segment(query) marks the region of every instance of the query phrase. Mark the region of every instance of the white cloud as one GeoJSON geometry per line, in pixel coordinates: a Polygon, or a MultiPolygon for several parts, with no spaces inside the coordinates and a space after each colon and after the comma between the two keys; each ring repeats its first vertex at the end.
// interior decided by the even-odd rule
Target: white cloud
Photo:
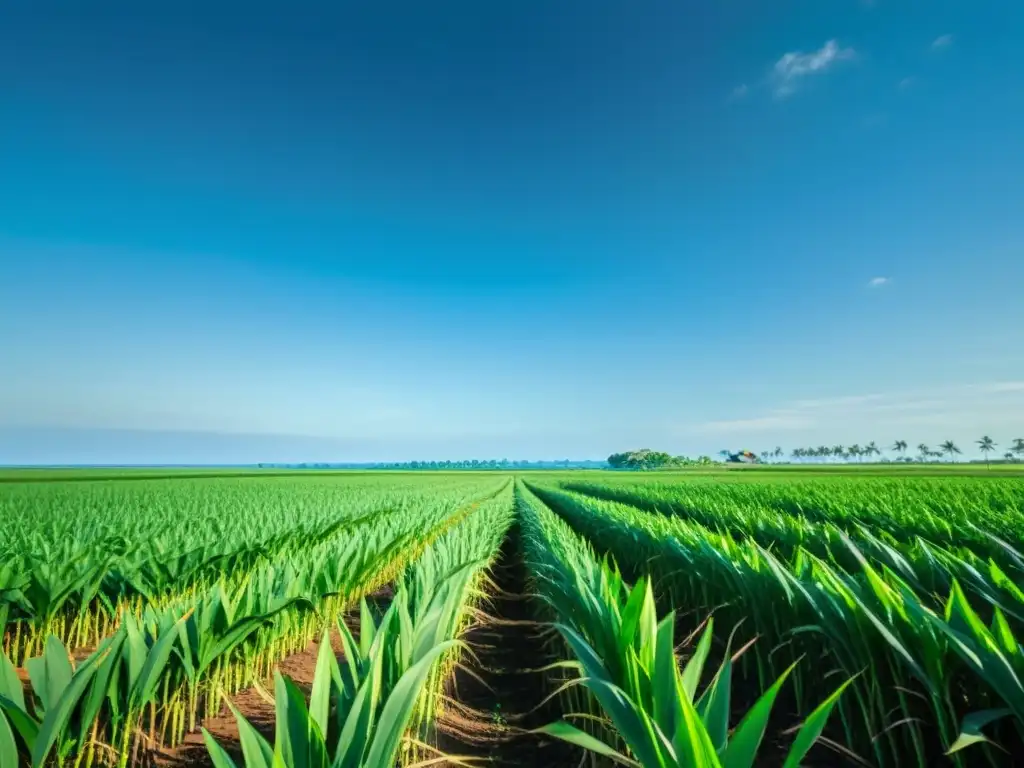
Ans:
{"type": "Polygon", "coordinates": [[[945,48],[951,45],[953,41],[953,34],[943,34],[935,39],[932,43],[931,47],[935,50],[945,48]]]}
{"type": "Polygon", "coordinates": [[[837,62],[854,58],[856,53],[851,47],[841,48],[835,39],[830,39],[819,50],[806,53],[799,51],[787,52],[774,64],[772,75],[776,96],[787,96],[796,90],[801,79],[810,75],[824,73],[837,62]]]}
{"type": "Polygon", "coordinates": [[[729,97],[733,100],[739,100],[745,98],[749,92],[749,87],[745,84],[740,84],[733,89],[729,97]]]}
{"type": "Polygon", "coordinates": [[[870,288],[871,287],[876,288],[885,286],[891,283],[891,278],[887,277],[879,276],[871,279],[868,284],[870,288]]]}

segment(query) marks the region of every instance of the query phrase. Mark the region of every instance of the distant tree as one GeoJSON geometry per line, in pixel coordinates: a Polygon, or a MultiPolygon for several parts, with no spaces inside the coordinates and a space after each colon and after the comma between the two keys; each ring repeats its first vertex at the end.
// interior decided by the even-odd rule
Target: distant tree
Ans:
{"type": "Polygon", "coordinates": [[[947,440],[941,444],[940,448],[942,454],[948,455],[953,463],[955,463],[955,456],[961,453],[961,451],[952,440],[947,440]]]}
{"type": "Polygon", "coordinates": [[[831,447],[831,452],[832,456],[836,459],[841,461],[845,454],[845,450],[843,445],[838,444],[831,447]]]}
{"type": "Polygon", "coordinates": [[[896,451],[902,458],[907,450],[908,445],[906,441],[902,440],[896,440],[892,446],[892,450],[896,451]]]}
{"type": "Polygon", "coordinates": [[[921,443],[917,447],[921,460],[924,461],[931,453],[929,446],[927,444],[921,443]]]}
{"type": "Polygon", "coordinates": [[[1015,454],[1022,459],[1024,459],[1024,438],[1016,438],[1013,442],[1011,451],[1015,454]]]}
{"type": "Polygon", "coordinates": [[[992,439],[992,438],[987,435],[976,441],[976,443],[985,457],[986,465],[990,470],[990,466],[988,458],[989,453],[995,450],[997,444],[992,439]]]}
{"type": "Polygon", "coordinates": [[[1007,451],[1004,455],[1004,459],[1009,462],[1015,461],[1014,460],[1014,453],[1011,451],[1007,451]]]}
{"type": "Polygon", "coordinates": [[[624,467],[628,456],[626,453],[616,453],[609,456],[607,459],[609,466],[616,469],[624,467]]]}
{"type": "Polygon", "coordinates": [[[875,441],[871,441],[864,449],[866,455],[869,459],[872,457],[880,456],[881,452],[877,445],[875,441]]]}
{"type": "Polygon", "coordinates": [[[846,449],[849,455],[859,460],[863,453],[863,450],[859,444],[853,444],[846,449]]]}
{"type": "MultiPolygon", "coordinates": [[[[612,454],[607,459],[608,463],[611,468],[645,470],[677,465],[677,460],[666,452],[644,448],[639,450],[622,453],[612,454]]],[[[569,461],[565,460],[559,463],[568,467],[569,461]]]]}

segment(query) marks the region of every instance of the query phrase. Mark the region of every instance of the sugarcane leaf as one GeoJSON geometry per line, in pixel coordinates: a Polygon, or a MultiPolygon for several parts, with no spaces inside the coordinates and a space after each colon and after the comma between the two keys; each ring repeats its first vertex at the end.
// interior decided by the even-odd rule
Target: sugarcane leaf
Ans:
{"type": "Polygon", "coordinates": [[[657,643],[652,685],[652,695],[654,707],[654,721],[664,734],[674,734],[679,704],[678,700],[681,689],[681,682],[674,651],[674,613],[669,613],[658,626],[657,643]]]}
{"type": "Polygon", "coordinates": [[[0,696],[4,696],[11,701],[21,709],[25,710],[24,692],[21,681],[18,677],[17,672],[13,664],[5,654],[0,654],[0,696]]]}
{"type": "Polygon", "coordinates": [[[961,724],[959,736],[946,753],[946,755],[951,755],[971,745],[990,741],[981,731],[983,727],[1002,718],[1012,715],[1012,710],[1005,708],[999,708],[974,712],[965,716],[961,724]]]}
{"type": "Polygon", "coordinates": [[[309,707],[310,715],[317,724],[323,734],[328,734],[328,724],[332,683],[337,674],[335,670],[337,663],[331,644],[329,630],[324,631],[320,645],[314,676],[309,707]]]}
{"type": "Polygon", "coordinates": [[[245,768],[270,768],[273,760],[274,750],[266,740],[235,707],[228,699],[228,705],[236,720],[239,732],[239,739],[242,749],[245,768]]]}
{"type": "Polygon", "coordinates": [[[790,749],[785,762],[783,768],[799,768],[800,762],[820,736],[834,707],[845,690],[856,678],[855,675],[847,680],[817,707],[806,719],[802,725],[790,749]]]}
{"type": "MultiPolygon", "coordinates": [[[[202,730],[204,740],[214,768],[237,768],[237,766],[230,756],[209,732],[205,727],[202,730]]],[[[255,764],[251,766],[246,761],[246,768],[256,768],[255,764]]]]}
{"type": "Polygon", "coordinates": [[[644,766],[659,766],[664,764],[663,755],[666,745],[671,748],[663,734],[659,736],[655,725],[641,708],[627,696],[623,690],[606,679],[586,678],[583,684],[593,692],[605,713],[612,721],[631,751],[644,766]]]}
{"type": "Polygon", "coordinates": [[[729,740],[722,761],[724,768],[749,768],[753,765],[768,722],[769,717],[777,695],[786,679],[795,667],[795,663],[782,673],[769,689],[762,694],[751,708],[744,716],[729,740]]]}
{"type": "Polygon", "coordinates": [[[6,717],[1,711],[0,714],[0,765],[12,767],[18,765],[18,759],[17,746],[14,735],[6,717]]]}
{"type": "Polygon", "coordinates": [[[47,638],[43,655],[29,660],[25,664],[34,690],[42,703],[44,710],[47,711],[54,707],[72,678],[73,671],[67,651],[64,646],[57,637],[51,635],[47,638]]]}
{"type": "Polygon", "coordinates": [[[291,680],[276,672],[275,677],[276,725],[274,760],[281,759],[285,765],[295,768],[323,768],[327,765],[325,745],[321,731],[308,712],[302,693],[291,680]]]}
{"type": "Polygon", "coordinates": [[[704,768],[718,768],[721,764],[711,739],[693,703],[685,695],[680,698],[677,722],[672,744],[676,759],[675,766],[700,766],[704,768]]]}
{"type": "Polygon", "coordinates": [[[682,679],[684,691],[692,703],[703,672],[703,668],[710,650],[712,639],[713,620],[709,619],[705,630],[701,637],[696,649],[683,670],[682,679]]]}
{"type": "Polygon", "coordinates": [[[437,645],[404,672],[395,685],[383,706],[374,734],[366,761],[368,765],[389,765],[394,764],[401,740],[418,699],[420,692],[433,664],[447,651],[461,645],[461,641],[451,640],[437,645]]]}
{"type": "Polygon", "coordinates": [[[732,680],[732,662],[730,654],[730,649],[727,645],[724,660],[709,687],[702,697],[697,707],[698,712],[708,732],[717,753],[721,754],[727,744],[732,680]]]}
{"type": "Polygon", "coordinates": [[[117,670],[120,660],[120,651],[124,641],[124,633],[118,632],[113,636],[103,641],[95,653],[99,656],[95,678],[83,697],[78,717],[79,726],[78,735],[79,741],[84,743],[99,713],[108,690],[110,678],[117,670]]]}
{"type": "Polygon", "coordinates": [[[165,629],[149,651],[132,687],[129,693],[129,708],[135,710],[139,709],[150,701],[155,694],[159,681],[179,634],[179,628],[188,619],[187,614],[177,621],[173,627],[165,629]]]}
{"type": "Polygon", "coordinates": [[[0,695],[0,715],[5,715],[26,744],[29,750],[33,749],[39,730],[39,723],[30,716],[26,711],[4,696],[0,695]]]}
{"type": "Polygon", "coordinates": [[[631,768],[643,768],[641,764],[621,754],[607,744],[563,721],[559,721],[531,731],[531,733],[543,734],[551,736],[612,759],[631,768]]]}
{"type": "Polygon", "coordinates": [[[35,768],[40,768],[45,762],[51,749],[65,729],[75,709],[93,678],[100,662],[106,656],[94,655],[81,665],[52,707],[48,709],[36,737],[32,752],[32,763],[35,768]]]}

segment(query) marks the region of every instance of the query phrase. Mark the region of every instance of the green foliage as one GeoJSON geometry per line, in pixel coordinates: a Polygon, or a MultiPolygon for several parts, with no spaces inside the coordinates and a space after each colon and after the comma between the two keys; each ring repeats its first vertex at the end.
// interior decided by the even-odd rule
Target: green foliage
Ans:
{"type": "MultiPolygon", "coordinates": [[[[948,751],[956,761],[965,743],[958,733],[976,737],[968,742],[992,761],[997,757],[974,732],[980,727],[974,713],[1005,709],[1011,714],[983,721],[993,741],[1008,749],[1018,749],[1024,674],[1017,640],[1024,631],[1024,560],[1018,550],[989,533],[974,528],[972,536],[992,557],[981,557],[968,548],[928,543],[920,534],[922,524],[943,530],[934,516],[909,521],[907,534],[894,525],[886,538],[868,517],[848,521],[849,533],[834,522],[812,522],[808,515],[749,505],[701,507],[695,495],[667,515],[548,487],[536,487],[538,495],[600,552],[608,552],[632,575],[651,574],[665,604],[709,613],[760,638],[747,656],[764,685],[802,656],[814,658],[817,667],[855,679],[840,705],[847,746],[855,751],[868,744],[877,765],[929,764],[948,751]]],[[[801,712],[829,693],[824,675],[807,675],[799,666],[793,674],[801,712]]],[[[747,493],[748,485],[697,486],[708,500],[747,493]]],[[[647,486],[637,485],[630,492],[641,498],[647,486]]],[[[770,492],[784,495],[788,486],[779,485],[770,492]]],[[[892,505],[879,509],[879,514],[891,515],[892,505]]],[[[678,489],[681,495],[695,492],[693,487],[678,489]]]]}
{"type": "MultiPolygon", "coordinates": [[[[343,621],[336,624],[345,662],[340,664],[331,648],[329,631],[322,636],[309,705],[291,681],[275,673],[276,736],[273,749],[236,710],[247,768],[393,768],[399,756],[416,751],[406,743],[411,731],[414,736],[430,721],[440,696],[446,660],[452,664],[461,644],[458,637],[465,624],[468,607],[474,596],[474,584],[494,557],[511,521],[510,488],[499,501],[443,535],[409,568],[384,616],[377,622],[365,599],[361,604],[358,640],[343,621]]],[[[223,767],[236,765],[207,731],[203,734],[214,763],[223,767]]]]}
{"type": "MultiPolygon", "coordinates": [[[[562,686],[570,705],[583,705],[607,720],[587,719],[586,731],[562,721],[539,730],[626,765],[670,768],[705,767],[750,768],[756,759],[775,700],[793,665],[779,675],[730,732],[732,654],[727,646],[722,663],[701,695],[697,695],[711,643],[714,622],[709,620],[693,655],[684,667],[675,656],[675,614],[672,610],[659,620],[650,580],[642,577],[630,588],[610,561],[597,559],[586,544],[525,489],[520,491],[519,506],[527,542],[527,559],[536,574],[536,589],[551,607],[555,625],[579,668],[577,684],[589,691],[589,699],[582,701],[572,693],[573,680],[562,686]]],[[[846,682],[809,716],[792,746],[787,764],[797,765],[820,734],[826,719],[846,686],[846,682]]]]}
{"type": "Polygon", "coordinates": [[[645,470],[684,466],[692,462],[684,457],[674,457],[668,453],[646,449],[641,449],[634,451],[613,454],[607,458],[609,466],[615,469],[634,469],[645,470]]]}
{"type": "MultiPolygon", "coordinates": [[[[384,507],[378,515],[355,514],[315,527],[319,534],[302,543],[292,532],[278,533],[245,568],[233,557],[217,557],[200,579],[188,567],[186,581],[174,583],[167,594],[137,595],[120,603],[91,602],[73,607],[75,617],[116,610],[104,626],[111,631],[76,669],[69,661],[69,651],[55,634],[38,643],[34,636],[53,619],[38,625],[30,610],[42,602],[28,600],[25,614],[9,624],[4,646],[22,654],[40,647],[43,654],[24,661],[36,695],[27,700],[20,696],[20,682],[8,655],[0,666],[0,750],[10,752],[9,729],[18,753],[40,765],[51,756],[92,760],[95,744],[109,745],[125,766],[143,743],[175,745],[201,720],[219,710],[221,697],[268,676],[279,659],[300,650],[362,596],[401,577],[410,563],[418,564],[408,577],[418,584],[443,583],[432,592],[463,606],[465,595],[448,596],[452,573],[482,566],[499,543],[511,516],[511,487],[507,480],[490,478],[487,482],[421,484],[400,494],[380,483],[363,498],[361,510],[384,507]]],[[[465,618],[459,611],[442,611],[437,603],[412,600],[410,610],[436,612],[421,626],[458,626],[465,618]]],[[[91,558],[120,579],[128,556],[94,552],[91,558]]],[[[38,585],[60,564],[28,558],[27,580],[38,585]]],[[[413,701],[414,710],[427,718],[437,702],[434,698],[413,701]]],[[[127,530],[144,529],[147,521],[127,517],[114,519],[127,530]]],[[[424,664],[424,674],[431,684],[438,683],[434,666],[424,664]]],[[[49,546],[41,529],[33,539],[44,552],[49,546]]],[[[236,532],[241,536],[244,515],[238,515],[236,532]]],[[[229,540],[209,542],[211,546],[232,545],[229,540]]],[[[181,564],[181,557],[172,555],[166,562],[181,564]]],[[[440,644],[423,639],[424,648],[440,644]]]]}

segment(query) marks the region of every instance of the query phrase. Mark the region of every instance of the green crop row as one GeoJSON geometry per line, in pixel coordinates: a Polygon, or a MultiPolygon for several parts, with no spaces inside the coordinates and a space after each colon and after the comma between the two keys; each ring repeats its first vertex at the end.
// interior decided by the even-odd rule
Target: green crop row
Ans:
{"type": "MultiPolygon", "coordinates": [[[[417,508],[402,508],[348,532],[344,528],[304,550],[296,549],[282,559],[260,561],[242,581],[226,570],[213,587],[120,613],[114,630],[74,671],[63,643],[51,634],[41,655],[25,662],[35,695],[16,697],[20,685],[11,663],[5,656],[7,691],[0,691],[0,719],[12,734],[8,745],[38,766],[48,763],[88,765],[95,761],[124,765],[137,759],[141,750],[179,743],[198,721],[218,711],[221,698],[264,678],[281,658],[304,648],[360,598],[397,578],[426,551],[435,571],[472,550],[452,534],[478,513],[490,519],[509,506],[507,483],[504,497],[492,479],[485,497],[452,510],[454,500],[463,501],[467,491],[461,488],[417,508]],[[433,545],[451,540],[440,549],[433,545]]],[[[0,749],[5,735],[0,727],[0,749]]]]}
{"type": "Polygon", "coordinates": [[[1023,568],[1010,577],[993,563],[984,573],[966,567],[950,578],[951,590],[940,600],[916,589],[910,574],[893,564],[871,564],[849,537],[841,536],[837,545],[856,560],[859,568],[848,572],[831,559],[797,549],[791,558],[780,558],[750,538],[738,540],[685,519],[646,512],[634,507],[549,488],[535,488],[537,495],[601,552],[612,554],[630,577],[649,573],[661,602],[700,617],[712,613],[720,623],[740,627],[741,635],[761,638],[746,657],[764,686],[795,661],[806,656],[815,660],[812,672],[800,667],[793,673],[798,711],[805,712],[828,692],[831,677],[856,678],[840,706],[845,745],[875,765],[932,765],[946,752],[963,765],[960,749],[971,744],[974,758],[998,762],[999,752],[985,745],[981,727],[1007,749],[1022,749],[1019,727],[1024,723],[1024,657],[1017,642],[1024,597],[1016,582],[1023,568]],[[971,578],[970,600],[958,576],[971,578]]]}
{"type": "MultiPolygon", "coordinates": [[[[242,742],[245,768],[392,768],[396,765],[431,765],[444,757],[424,741],[443,701],[443,683],[457,662],[463,646],[459,639],[469,620],[469,612],[480,593],[477,585],[493,562],[512,519],[511,489],[509,485],[497,499],[439,537],[412,565],[400,581],[393,601],[379,622],[374,619],[364,600],[361,609],[360,633],[357,640],[342,621],[337,627],[344,646],[344,662],[338,663],[325,633],[308,704],[292,682],[278,674],[275,681],[276,731],[273,747],[236,711],[242,742]]],[[[236,768],[237,764],[209,733],[204,736],[216,768],[236,768]]]]}
{"type": "Polygon", "coordinates": [[[911,543],[920,538],[946,548],[965,548],[982,557],[1002,557],[1001,547],[985,533],[996,532],[1014,548],[1024,548],[1024,484],[1016,479],[945,477],[941,478],[829,477],[811,479],[771,478],[759,482],[695,476],[684,481],[666,482],[656,475],[606,474],[598,481],[566,480],[562,488],[667,514],[672,514],[737,534],[745,533],[808,538],[819,524],[831,524],[850,534],[865,526],[887,541],[900,544],[911,543]]]}
{"type": "MultiPolygon", "coordinates": [[[[763,691],[741,717],[734,718],[732,691],[734,657],[727,646],[720,666],[705,685],[700,685],[711,646],[713,621],[709,621],[685,666],[676,655],[674,610],[658,617],[650,580],[642,576],[630,587],[610,560],[598,558],[586,542],[525,488],[519,488],[517,501],[524,536],[526,560],[534,575],[534,590],[543,599],[578,677],[557,681],[566,709],[579,725],[561,721],[540,730],[623,764],[648,768],[749,768],[768,751],[763,741],[778,694],[797,665],[792,663],[763,691]]],[[[785,768],[796,768],[818,738],[849,680],[843,682],[811,713],[782,757],[785,768]]]]}
{"type": "Polygon", "coordinates": [[[0,625],[3,629],[3,650],[17,663],[38,650],[51,633],[72,649],[93,646],[116,627],[116,619],[127,610],[139,615],[146,606],[160,607],[194,597],[225,579],[229,587],[241,586],[264,564],[303,560],[309,550],[335,551],[386,516],[401,520],[432,505],[441,517],[497,483],[435,484],[413,483],[386,485],[358,478],[350,485],[338,479],[235,479],[92,482],[6,485],[0,499],[0,625]]]}

